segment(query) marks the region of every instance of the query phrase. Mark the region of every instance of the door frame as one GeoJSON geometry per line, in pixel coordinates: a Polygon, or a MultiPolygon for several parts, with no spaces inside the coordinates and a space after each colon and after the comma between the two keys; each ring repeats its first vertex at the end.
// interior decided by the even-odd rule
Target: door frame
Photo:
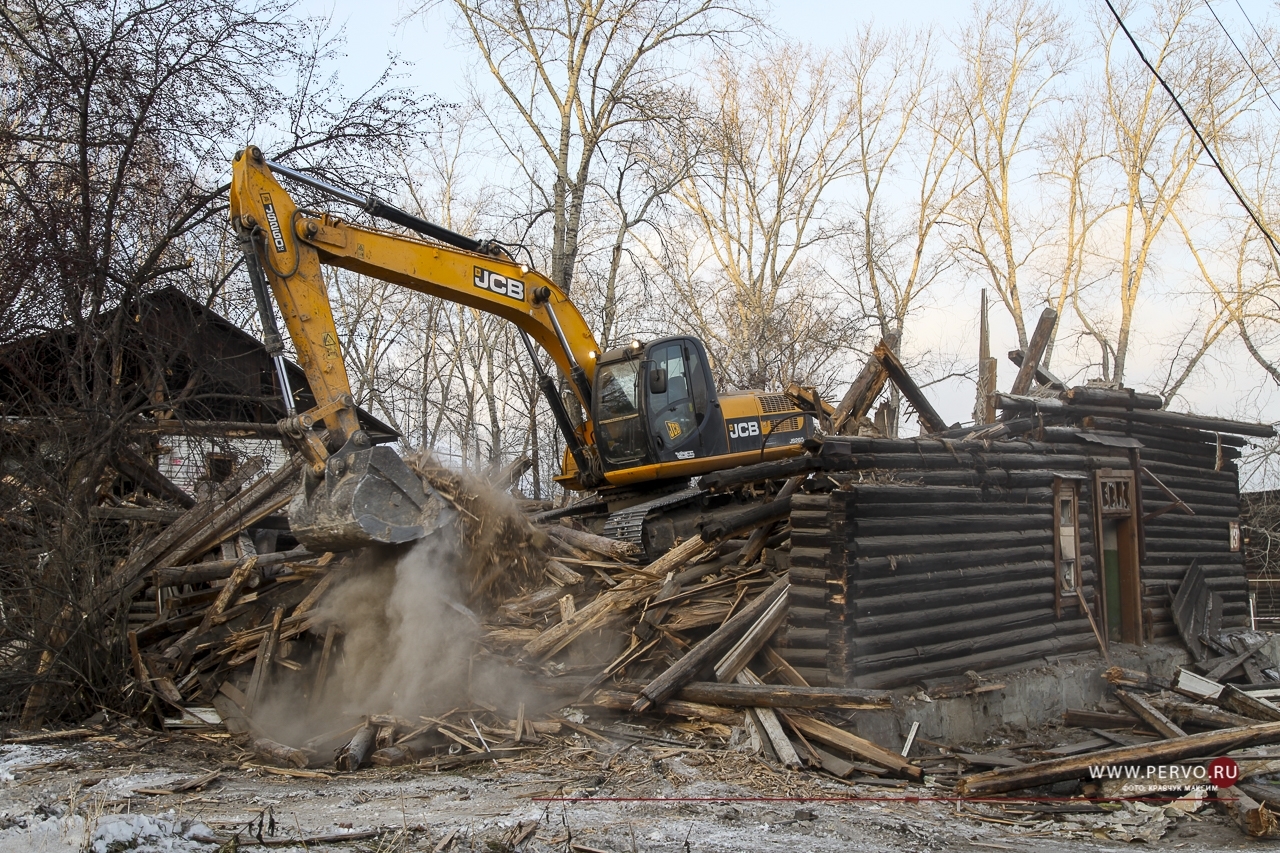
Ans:
{"type": "Polygon", "coordinates": [[[1121,630],[1121,642],[1137,645],[1143,645],[1142,591],[1140,529],[1142,522],[1137,495],[1137,483],[1133,471],[1104,468],[1094,472],[1094,537],[1097,570],[1095,577],[1099,603],[1099,624],[1107,625],[1107,613],[1113,603],[1119,607],[1121,630]],[[1105,569],[1104,523],[1116,520],[1119,558],[1120,602],[1107,601],[1105,569]]]}

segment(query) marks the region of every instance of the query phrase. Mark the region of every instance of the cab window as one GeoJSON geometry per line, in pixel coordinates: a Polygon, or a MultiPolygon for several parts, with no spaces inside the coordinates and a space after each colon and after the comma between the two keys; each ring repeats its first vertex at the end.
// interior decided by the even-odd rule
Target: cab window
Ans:
{"type": "Polygon", "coordinates": [[[650,351],[650,372],[663,371],[666,377],[665,390],[657,393],[648,388],[648,405],[653,431],[661,447],[671,448],[683,444],[697,433],[689,369],[684,354],[684,349],[678,341],[657,347],[650,351]]]}
{"type": "Polygon", "coordinates": [[[637,403],[638,382],[640,362],[637,358],[599,366],[596,384],[595,423],[599,447],[606,462],[616,465],[634,462],[644,457],[647,451],[643,426],[637,403]]]}

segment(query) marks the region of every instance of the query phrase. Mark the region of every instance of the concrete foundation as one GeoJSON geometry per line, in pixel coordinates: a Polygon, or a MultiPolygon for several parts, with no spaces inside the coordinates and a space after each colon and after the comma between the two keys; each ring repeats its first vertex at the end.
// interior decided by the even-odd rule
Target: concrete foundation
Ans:
{"type": "MultiPolygon", "coordinates": [[[[1002,726],[1031,728],[1060,721],[1066,708],[1093,709],[1109,697],[1110,685],[1102,676],[1109,665],[1098,652],[1051,660],[1034,667],[1024,665],[1015,669],[984,673],[984,684],[1004,684],[1001,688],[973,695],[928,700],[922,690],[902,696],[892,709],[856,712],[849,728],[861,736],[883,746],[900,749],[913,722],[920,722],[919,737],[948,744],[980,744],[1002,726]]],[[[1113,665],[1144,672],[1156,679],[1169,680],[1191,657],[1181,645],[1149,645],[1141,647],[1116,644],[1110,649],[1113,665]]]]}

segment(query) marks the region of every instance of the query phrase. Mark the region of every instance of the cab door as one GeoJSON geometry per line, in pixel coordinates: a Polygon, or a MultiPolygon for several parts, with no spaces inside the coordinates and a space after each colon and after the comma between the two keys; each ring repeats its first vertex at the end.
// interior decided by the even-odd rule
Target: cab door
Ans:
{"type": "Polygon", "coordinates": [[[723,434],[723,423],[705,355],[699,342],[688,338],[673,338],[651,343],[647,356],[646,407],[651,435],[656,455],[661,462],[686,460],[725,452],[707,437],[723,434]]]}

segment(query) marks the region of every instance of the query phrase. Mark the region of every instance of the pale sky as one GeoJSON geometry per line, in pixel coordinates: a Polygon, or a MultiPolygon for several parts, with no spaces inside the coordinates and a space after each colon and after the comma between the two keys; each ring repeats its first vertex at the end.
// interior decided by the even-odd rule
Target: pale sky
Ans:
{"type": "MultiPolygon", "coordinates": [[[[328,14],[348,31],[347,58],[338,68],[344,86],[352,89],[370,83],[392,51],[413,64],[402,82],[447,100],[463,100],[465,74],[472,69],[479,73],[474,52],[451,34],[445,4],[437,4],[429,13],[398,24],[407,5],[394,0],[303,0],[298,10],[305,14],[328,14]]],[[[791,0],[774,4],[773,27],[793,38],[835,48],[870,17],[889,25],[932,23],[946,31],[971,9],[968,1],[900,0],[896,3],[826,2],[819,0],[791,0]]],[[[1186,402],[1176,406],[1207,414],[1271,421],[1280,420],[1280,393],[1237,343],[1223,348],[1217,359],[1209,362],[1183,390],[1186,402]]],[[[932,303],[909,320],[908,336],[952,353],[976,355],[977,293],[967,286],[961,292],[933,294],[932,303]]],[[[1161,348],[1184,305],[1159,303],[1143,306],[1127,380],[1141,391],[1151,377],[1156,352],[1161,348]]],[[[969,421],[972,407],[972,383],[954,382],[932,387],[927,391],[947,421],[969,421]]],[[[1017,346],[1012,324],[999,306],[992,305],[992,353],[1001,354],[1017,346]]],[[[1213,7],[1237,40],[1253,38],[1235,0],[1214,0],[1213,7]]],[[[1241,4],[1256,25],[1278,16],[1275,3],[1241,0],[1241,4]]],[[[1002,359],[999,384],[1006,388],[1016,368],[1002,359]]],[[[1085,10],[1087,5],[1063,3],[1064,10],[1085,10]]],[[[1087,376],[1063,376],[1082,383],[1087,376]]],[[[1039,308],[1027,312],[1032,324],[1039,308]]],[[[903,355],[911,356],[909,342],[903,355]]]]}

